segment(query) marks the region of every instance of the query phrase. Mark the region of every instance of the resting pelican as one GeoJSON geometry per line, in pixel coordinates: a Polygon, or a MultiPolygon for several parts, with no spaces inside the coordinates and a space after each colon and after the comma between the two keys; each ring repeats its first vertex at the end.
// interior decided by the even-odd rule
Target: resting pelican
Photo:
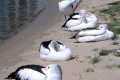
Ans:
{"type": "Polygon", "coordinates": [[[98,28],[94,29],[86,29],[82,30],[76,34],[77,41],[80,42],[84,42],[97,41],[103,40],[110,39],[113,37],[114,37],[114,33],[108,30],[108,25],[106,24],[101,24],[98,28]]]}
{"type": "MultiPolygon", "coordinates": [[[[71,27],[79,25],[81,23],[80,18],[81,20],[81,13],[80,12],[78,13],[73,13],[65,22],[62,27],[62,28],[65,27],[71,27]]],[[[100,16],[96,14],[94,14],[97,18],[97,19],[103,21],[107,21],[105,19],[100,16]]],[[[91,12],[88,13],[88,10],[85,15],[85,16],[87,20],[91,19],[93,19],[86,16],[91,12]]],[[[83,9],[79,11],[83,11],[82,10],[84,11],[85,10],[83,9]]],[[[92,12],[92,14],[93,14],[93,13],[92,12]]]]}
{"type": "Polygon", "coordinates": [[[95,36],[100,35],[105,33],[108,28],[109,27],[105,24],[101,24],[98,28],[90,28],[89,30],[89,28],[81,30],[76,34],[75,35],[74,37],[78,37],[89,36],[95,36]]]}
{"type": "Polygon", "coordinates": [[[90,11],[84,10],[80,10],[79,14],[82,16],[75,22],[74,20],[67,23],[66,25],[67,25],[65,30],[73,31],[77,30],[81,30],[87,28],[95,28],[97,24],[97,18],[95,14],[88,12],[90,11]],[[79,24],[76,25],[76,22],[77,24],[79,20],[79,24]],[[74,25],[76,26],[73,26],[74,25]]]}
{"type": "Polygon", "coordinates": [[[62,80],[62,74],[60,66],[56,64],[51,64],[45,67],[39,65],[35,65],[31,64],[33,65],[26,65],[22,66],[17,69],[15,69],[17,70],[13,72],[5,79],[16,80],[62,80]]]}
{"type": "Polygon", "coordinates": [[[72,53],[71,49],[68,48],[63,44],[55,40],[51,40],[49,41],[45,41],[41,43],[40,48],[40,58],[44,60],[53,61],[65,61],[71,59],[72,55],[72,53]]]}
{"type": "Polygon", "coordinates": [[[65,17],[65,21],[66,20],[66,16],[69,16],[74,13],[74,12],[80,3],[81,2],[83,1],[81,0],[77,0],[77,2],[76,6],[75,7],[74,9],[73,6],[73,5],[76,1],[76,0],[63,0],[58,2],[59,10],[65,17]]]}

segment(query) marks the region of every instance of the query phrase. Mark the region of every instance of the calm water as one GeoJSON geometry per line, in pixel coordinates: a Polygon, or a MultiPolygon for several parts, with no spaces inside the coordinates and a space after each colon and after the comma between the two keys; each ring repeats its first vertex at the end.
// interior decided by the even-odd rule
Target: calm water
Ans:
{"type": "Polygon", "coordinates": [[[45,8],[47,3],[46,2],[45,0],[0,0],[0,45],[5,40],[9,38],[13,35],[17,33],[22,27],[23,29],[23,26],[30,22],[37,14],[45,8]]]}

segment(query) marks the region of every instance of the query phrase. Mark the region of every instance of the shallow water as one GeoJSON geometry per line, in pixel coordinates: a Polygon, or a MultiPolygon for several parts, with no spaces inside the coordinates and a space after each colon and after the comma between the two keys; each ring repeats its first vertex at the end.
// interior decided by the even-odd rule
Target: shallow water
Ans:
{"type": "Polygon", "coordinates": [[[28,23],[41,11],[46,7],[47,3],[45,0],[0,0],[0,43],[4,42],[4,40],[5,40],[16,34],[20,29],[28,23]]]}

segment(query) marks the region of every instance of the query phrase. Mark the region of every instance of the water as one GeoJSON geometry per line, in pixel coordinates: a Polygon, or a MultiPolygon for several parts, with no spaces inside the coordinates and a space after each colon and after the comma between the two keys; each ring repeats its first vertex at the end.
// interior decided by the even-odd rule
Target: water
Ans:
{"type": "Polygon", "coordinates": [[[28,23],[41,11],[45,8],[47,3],[46,2],[45,0],[0,0],[0,45],[5,40],[9,38],[13,35],[17,33],[21,28],[23,28],[24,25],[28,23]]]}

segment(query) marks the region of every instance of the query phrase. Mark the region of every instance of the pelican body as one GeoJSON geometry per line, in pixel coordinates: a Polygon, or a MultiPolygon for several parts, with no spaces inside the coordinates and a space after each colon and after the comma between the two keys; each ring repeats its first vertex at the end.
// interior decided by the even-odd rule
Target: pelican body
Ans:
{"type": "MultiPolygon", "coordinates": [[[[95,15],[91,13],[86,10],[80,10],[79,14],[81,15],[77,17],[81,17],[76,20],[69,20],[66,24],[66,29],[65,30],[73,31],[78,30],[80,30],[88,28],[95,28],[97,24],[97,20],[98,22],[96,15],[95,15]],[[71,24],[72,24],[72,25],[71,26],[71,24]],[[76,26],[73,26],[74,25],[76,26]]],[[[74,15],[74,17],[75,17],[75,16],[74,15]]]]}
{"type": "Polygon", "coordinates": [[[15,69],[17,70],[13,72],[9,75],[8,76],[6,79],[19,80],[62,80],[62,74],[60,66],[56,64],[51,64],[45,67],[39,65],[35,65],[31,64],[33,65],[26,65],[22,66],[17,69],[15,69]]]}
{"type": "Polygon", "coordinates": [[[78,32],[77,36],[95,36],[100,35],[105,33],[108,28],[108,27],[103,24],[101,25],[97,28],[89,29],[85,29],[78,32]]]}
{"type": "Polygon", "coordinates": [[[40,58],[44,60],[53,61],[65,61],[71,59],[72,55],[72,52],[70,48],[68,48],[63,44],[55,40],[51,40],[49,41],[45,41],[41,43],[40,48],[40,58]]]}
{"type": "Polygon", "coordinates": [[[78,35],[76,37],[78,42],[85,42],[98,41],[102,40],[111,39],[113,36],[114,38],[114,33],[108,30],[108,25],[107,24],[103,24],[99,26],[98,29],[89,30],[85,29],[87,30],[83,30],[76,34],[78,35]]]}

